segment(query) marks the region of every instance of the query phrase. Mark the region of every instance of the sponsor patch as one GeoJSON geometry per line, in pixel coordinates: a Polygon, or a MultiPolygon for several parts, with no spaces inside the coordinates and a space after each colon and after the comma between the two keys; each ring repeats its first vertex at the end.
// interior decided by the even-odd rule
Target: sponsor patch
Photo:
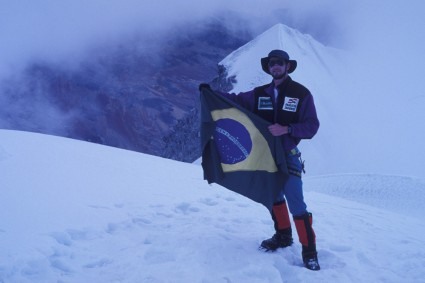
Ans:
{"type": "Polygon", "coordinates": [[[296,112],[299,101],[299,99],[297,98],[285,97],[284,103],[282,108],[284,111],[295,112],[296,112]]]}
{"type": "Polygon", "coordinates": [[[258,100],[258,110],[273,110],[273,106],[272,101],[270,97],[259,97],[258,100]]]}

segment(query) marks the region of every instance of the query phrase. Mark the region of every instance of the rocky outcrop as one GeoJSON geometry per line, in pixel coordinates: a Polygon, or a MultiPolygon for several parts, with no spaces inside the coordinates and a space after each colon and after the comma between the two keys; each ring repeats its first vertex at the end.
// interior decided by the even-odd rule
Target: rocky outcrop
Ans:
{"type": "MultiPolygon", "coordinates": [[[[166,34],[147,43],[146,38],[140,37],[99,49],[87,55],[78,68],[69,68],[63,65],[38,62],[32,63],[18,79],[10,80],[2,87],[3,102],[10,106],[2,109],[0,115],[0,126],[4,128],[38,132],[68,137],[141,152],[190,162],[199,157],[184,157],[184,152],[179,151],[179,157],[172,154],[172,136],[179,136],[179,143],[189,143],[198,146],[199,140],[191,140],[192,136],[177,135],[174,131],[183,131],[182,121],[192,121],[191,131],[197,131],[192,115],[197,115],[199,106],[198,87],[199,82],[212,81],[224,90],[229,90],[231,86],[226,82],[224,70],[219,67],[219,79],[215,79],[217,75],[217,63],[234,50],[249,40],[249,33],[232,33],[219,18],[196,26],[174,27],[166,34]]],[[[189,146],[191,154],[194,146],[189,146]]]]}

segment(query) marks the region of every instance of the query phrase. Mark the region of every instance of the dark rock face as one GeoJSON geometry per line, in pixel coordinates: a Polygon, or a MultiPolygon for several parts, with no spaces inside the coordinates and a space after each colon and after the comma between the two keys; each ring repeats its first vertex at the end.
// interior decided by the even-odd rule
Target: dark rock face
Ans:
{"type": "Polygon", "coordinates": [[[3,82],[0,91],[4,98],[1,102],[8,106],[0,110],[0,126],[4,128],[31,131],[68,137],[136,151],[188,162],[192,162],[200,156],[199,141],[199,110],[198,85],[202,82],[209,82],[216,88],[227,91],[231,89],[231,82],[226,77],[226,71],[217,64],[231,52],[251,39],[248,32],[234,33],[226,28],[224,21],[217,19],[195,26],[175,27],[165,34],[146,43],[146,37],[132,39],[94,52],[77,68],[39,62],[30,64],[20,78],[3,82]]]}

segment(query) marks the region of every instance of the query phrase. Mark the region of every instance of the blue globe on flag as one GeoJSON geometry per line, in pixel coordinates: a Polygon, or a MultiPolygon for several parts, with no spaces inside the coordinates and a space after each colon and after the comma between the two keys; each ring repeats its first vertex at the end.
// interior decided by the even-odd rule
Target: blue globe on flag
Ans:
{"type": "Polygon", "coordinates": [[[235,120],[226,118],[224,119],[220,119],[216,121],[216,127],[214,132],[213,137],[216,143],[220,157],[222,163],[227,164],[235,164],[244,160],[248,157],[251,152],[253,145],[250,135],[248,131],[244,125],[235,120]]]}

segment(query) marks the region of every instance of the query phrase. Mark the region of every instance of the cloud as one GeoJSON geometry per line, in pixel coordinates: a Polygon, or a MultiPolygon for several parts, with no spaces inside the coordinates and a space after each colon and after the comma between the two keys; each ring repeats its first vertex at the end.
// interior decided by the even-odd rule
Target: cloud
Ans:
{"type": "MultiPolygon", "coordinates": [[[[174,25],[190,21],[195,22],[204,18],[213,16],[225,10],[232,11],[253,19],[252,28],[259,33],[273,23],[280,20],[288,14],[275,13],[275,11],[289,10],[292,20],[295,25],[303,26],[304,20],[329,10],[325,8],[339,2],[335,0],[325,0],[323,5],[310,5],[316,1],[302,1],[298,4],[290,4],[294,1],[261,0],[255,0],[244,2],[233,0],[222,0],[206,1],[184,0],[180,1],[168,0],[146,0],[142,1],[130,0],[93,0],[89,1],[77,0],[18,0],[16,1],[1,1],[0,6],[0,42],[5,43],[1,45],[0,60],[0,73],[34,58],[47,58],[51,60],[66,57],[71,58],[78,57],[79,53],[90,45],[106,43],[126,35],[130,35],[134,32],[157,33],[168,29],[174,25]]],[[[322,21],[321,25],[326,25],[326,21],[322,21]]]]}
{"type": "Polygon", "coordinates": [[[349,36],[349,43],[347,48],[353,56],[353,69],[354,80],[368,81],[364,88],[375,97],[384,98],[390,93],[399,93],[406,97],[411,96],[418,90],[417,83],[422,77],[422,67],[425,60],[423,53],[425,49],[425,32],[423,28],[425,24],[425,20],[422,14],[425,9],[425,2],[417,0],[407,2],[399,0],[387,1],[369,1],[361,0],[347,19],[347,32],[349,36]]]}
{"type": "MultiPolygon", "coordinates": [[[[425,40],[423,31],[424,21],[421,14],[425,7],[424,1],[416,0],[407,2],[399,0],[388,1],[310,0],[287,1],[277,0],[253,0],[242,3],[236,0],[222,0],[206,1],[184,0],[180,1],[168,0],[93,0],[89,1],[77,0],[17,0],[17,1],[0,1],[0,78],[4,74],[16,71],[30,60],[61,60],[76,61],[93,45],[106,46],[136,32],[152,35],[166,31],[175,25],[189,22],[193,24],[200,20],[228,11],[232,11],[251,20],[249,24],[254,36],[262,32],[277,22],[282,22],[311,35],[326,45],[331,45],[347,49],[356,55],[352,61],[358,61],[359,74],[366,71],[370,74],[385,73],[389,76],[405,76],[407,70],[416,69],[421,56],[425,40]]],[[[237,25],[229,24],[230,28],[237,29],[237,25]]]]}
{"type": "MultiPolygon", "coordinates": [[[[423,53],[425,42],[424,19],[425,1],[419,0],[404,1],[400,0],[319,0],[252,0],[243,2],[239,0],[213,0],[209,1],[189,0],[60,0],[18,0],[14,1],[0,1],[0,78],[16,74],[32,60],[67,61],[67,66],[88,56],[87,50],[94,46],[106,49],[122,39],[138,34],[153,36],[169,30],[176,25],[189,23],[193,29],[199,28],[197,21],[230,11],[228,17],[233,18],[237,14],[249,19],[248,25],[254,37],[276,23],[281,22],[310,35],[324,44],[346,49],[351,63],[346,65],[348,77],[346,81],[339,83],[345,88],[341,91],[343,114],[350,122],[343,125],[349,133],[345,139],[349,148],[352,135],[362,136],[365,143],[361,149],[350,150],[354,157],[363,156],[373,156],[375,160],[387,160],[389,152],[398,144],[409,148],[397,153],[421,160],[425,158],[421,143],[424,137],[416,134],[425,132],[423,124],[425,99],[421,85],[425,57],[423,53]]],[[[26,105],[29,112],[36,107],[47,110],[33,118],[45,124],[44,118],[57,116],[58,124],[64,119],[61,113],[56,113],[43,99],[36,104],[26,105]]],[[[20,106],[16,98],[2,95],[0,99],[0,105],[20,106]]],[[[239,28],[247,28],[236,23],[228,22],[229,28],[237,32],[239,28]]]]}

